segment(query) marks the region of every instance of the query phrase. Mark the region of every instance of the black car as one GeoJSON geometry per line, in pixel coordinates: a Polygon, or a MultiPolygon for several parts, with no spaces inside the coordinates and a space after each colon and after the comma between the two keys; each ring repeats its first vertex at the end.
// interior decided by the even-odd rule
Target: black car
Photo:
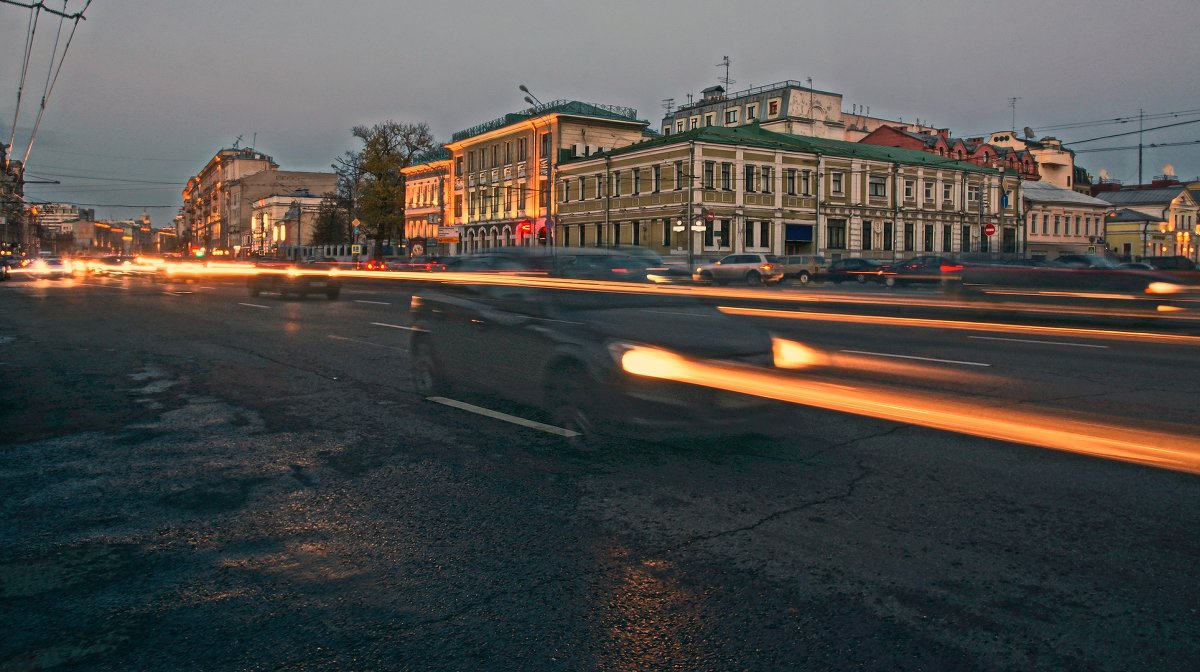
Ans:
{"type": "Polygon", "coordinates": [[[667,355],[745,365],[773,366],[773,339],[767,332],[687,297],[677,295],[589,291],[553,288],[552,281],[515,276],[512,284],[449,283],[418,289],[412,304],[411,358],[414,387],[425,396],[440,396],[456,391],[495,397],[534,409],[549,422],[578,434],[572,440],[589,444],[608,434],[630,434],[643,438],[694,434],[735,433],[757,427],[771,402],[758,398],[632,373],[626,354],[645,347],[667,355]]]}
{"type": "Polygon", "coordinates": [[[882,277],[881,282],[887,286],[894,286],[923,283],[930,284],[939,284],[952,277],[963,268],[963,264],[952,257],[940,255],[923,255],[886,265],[882,270],[882,277]]]}
{"type": "Polygon", "coordinates": [[[277,292],[282,296],[295,295],[302,299],[311,294],[323,294],[332,301],[339,298],[341,286],[336,265],[314,260],[293,263],[284,261],[272,262],[260,262],[255,264],[255,272],[247,277],[247,287],[252,298],[258,296],[263,292],[277,292]]]}
{"type": "Polygon", "coordinates": [[[862,283],[869,281],[878,282],[882,281],[883,273],[883,264],[877,260],[862,258],[848,258],[835,261],[829,265],[826,278],[835,284],[847,281],[855,281],[862,283]]]}

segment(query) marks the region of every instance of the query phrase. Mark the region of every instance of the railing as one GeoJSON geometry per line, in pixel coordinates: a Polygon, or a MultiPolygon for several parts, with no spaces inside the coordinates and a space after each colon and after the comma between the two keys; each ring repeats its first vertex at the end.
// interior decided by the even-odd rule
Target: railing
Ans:
{"type": "Polygon", "coordinates": [[[616,117],[638,122],[636,109],[626,107],[567,100],[556,100],[540,105],[536,105],[521,112],[509,113],[492,120],[452,134],[451,142],[456,142],[551,112],[616,117]]]}

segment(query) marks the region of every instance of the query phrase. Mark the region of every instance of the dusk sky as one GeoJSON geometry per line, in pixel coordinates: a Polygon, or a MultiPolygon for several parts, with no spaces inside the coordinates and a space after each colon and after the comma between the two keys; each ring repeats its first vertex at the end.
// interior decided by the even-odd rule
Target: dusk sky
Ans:
{"type": "MultiPolygon", "coordinates": [[[[72,41],[27,165],[29,179],[59,179],[62,185],[27,185],[30,199],[94,205],[99,218],[130,218],[147,209],[156,225],[167,225],[180,204],[180,189],[218,150],[240,140],[272,156],[284,170],[327,170],[335,157],[357,146],[349,128],[381,121],[428,122],[438,138],[526,106],[517,87],[524,83],[543,101],[564,98],[634,107],[656,130],[663,115],[662,98],[683,102],[724,75],[716,64],[729,55],[734,90],[792,79],[844,95],[845,106],[870,105],[872,116],[928,121],[964,138],[1011,127],[1010,97],[1016,97],[1016,128],[1027,126],[1070,142],[1137,130],[1137,122],[1041,131],[1073,123],[1155,114],[1145,128],[1200,119],[1196,74],[1200,69],[1200,4],[1194,0],[939,1],[934,2],[652,1],[583,2],[534,0],[500,2],[414,3],[374,0],[339,3],[302,0],[181,1],[95,0],[72,41]]],[[[0,3],[0,124],[6,144],[13,123],[29,9],[0,3]]],[[[12,152],[23,156],[39,103],[59,21],[46,13],[40,18],[12,152]]],[[[1145,150],[1145,180],[1171,162],[1182,179],[1200,175],[1200,144],[1145,150]]],[[[1080,153],[1077,161],[1096,177],[1101,169],[1127,183],[1137,182],[1137,151],[1080,153]]],[[[1146,144],[1200,140],[1200,122],[1144,134],[1146,144]]],[[[1077,150],[1138,144],[1134,135],[1078,145],[1077,150]]],[[[67,12],[82,10],[85,0],[68,0],[67,12]]]]}

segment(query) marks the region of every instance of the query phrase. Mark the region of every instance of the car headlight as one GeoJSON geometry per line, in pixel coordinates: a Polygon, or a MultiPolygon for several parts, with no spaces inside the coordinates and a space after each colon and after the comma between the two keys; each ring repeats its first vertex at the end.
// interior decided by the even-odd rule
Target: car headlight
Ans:
{"type": "Polygon", "coordinates": [[[1149,294],[1173,294],[1182,292],[1184,288],[1180,285],[1168,282],[1157,281],[1151,283],[1146,287],[1145,292],[1149,294]]]}
{"type": "Polygon", "coordinates": [[[822,365],[826,362],[826,357],[822,352],[798,342],[772,336],[772,348],[773,362],[776,368],[789,369],[799,369],[822,365]]]}

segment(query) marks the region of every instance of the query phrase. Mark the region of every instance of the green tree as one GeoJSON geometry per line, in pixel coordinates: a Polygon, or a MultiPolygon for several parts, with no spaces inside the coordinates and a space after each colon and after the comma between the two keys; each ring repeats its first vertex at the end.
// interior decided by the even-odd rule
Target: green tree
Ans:
{"type": "Polygon", "coordinates": [[[366,230],[377,243],[371,255],[377,257],[381,254],[378,245],[384,241],[397,241],[407,238],[404,223],[404,201],[405,181],[401,170],[413,164],[417,156],[433,149],[437,145],[426,123],[407,124],[390,120],[370,126],[360,125],[352,128],[352,134],[363,142],[363,147],[357,154],[357,167],[361,171],[357,186],[357,210],[366,230]]]}
{"type": "Polygon", "coordinates": [[[348,211],[344,203],[335,192],[324,195],[323,199],[319,206],[312,236],[311,244],[316,245],[339,244],[347,243],[350,239],[348,211]]]}

